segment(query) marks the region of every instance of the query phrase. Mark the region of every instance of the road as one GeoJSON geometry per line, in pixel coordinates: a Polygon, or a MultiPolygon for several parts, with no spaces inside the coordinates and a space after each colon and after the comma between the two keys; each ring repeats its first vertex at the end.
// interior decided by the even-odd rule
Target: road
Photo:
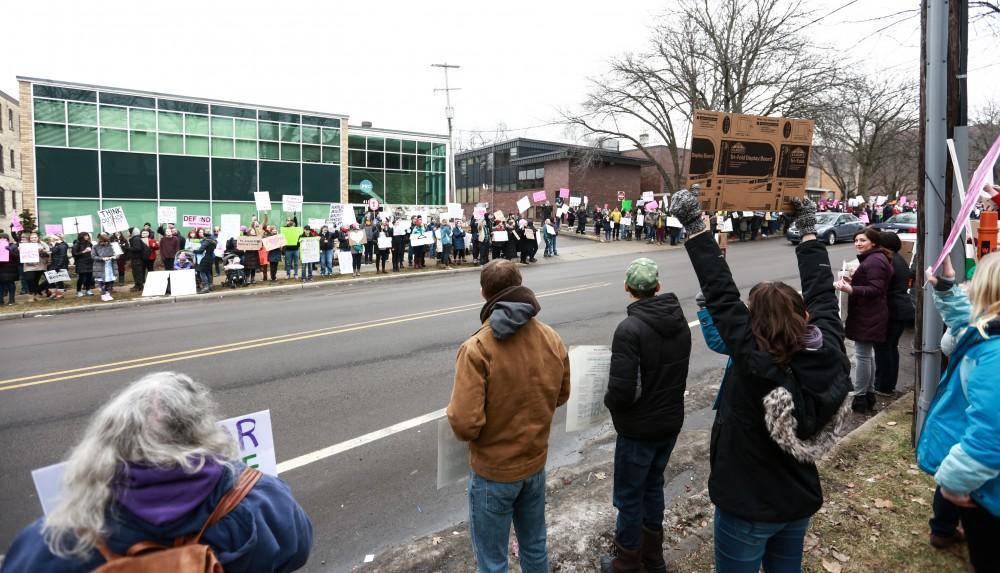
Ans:
{"type": "MultiPolygon", "coordinates": [[[[4,323],[0,381],[0,464],[0,551],[5,550],[18,530],[41,514],[29,471],[60,461],[75,442],[91,414],[114,392],[148,372],[167,369],[182,371],[212,387],[224,418],[270,408],[279,463],[434,412],[447,404],[452,383],[454,357],[459,344],[477,328],[481,302],[477,272],[310,289],[282,295],[225,298],[208,301],[36,318],[4,323]]],[[[436,422],[427,422],[281,473],[314,522],[315,544],[308,571],[344,571],[361,562],[365,555],[464,520],[466,503],[462,485],[436,490],[436,422]]],[[[628,301],[621,282],[631,254],[600,256],[605,245],[567,240],[561,248],[570,256],[523,269],[525,285],[540,294],[541,319],[556,328],[567,345],[608,343],[628,301]]],[[[743,293],[760,280],[784,280],[799,288],[793,250],[784,240],[730,245],[728,259],[743,293]]],[[[678,294],[689,322],[695,319],[697,285],[683,249],[644,253],[658,262],[664,289],[678,294]]],[[[565,433],[560,413],[552,437],[550,465],[570,462],[587,435],[565,433]]],[[[691,379],[722,362],[695,335],[691,379]]],[[[830,253],[835,265],[852,254],[851,245],[839,245],[830,253]]]]}

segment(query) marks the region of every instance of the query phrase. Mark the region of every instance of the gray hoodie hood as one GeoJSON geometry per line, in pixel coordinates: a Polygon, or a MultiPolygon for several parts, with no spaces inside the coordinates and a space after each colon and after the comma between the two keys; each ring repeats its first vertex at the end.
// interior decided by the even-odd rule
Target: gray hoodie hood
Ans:
{"type": "Polygon", "coordinates": [[[523,326],[540,312],[540,306],[532,291],[524,286],[516,286],[503,290],[487,301],[481,312],[480,317],[483,322],[488,320],[494,335],[497,340],[503,341],[513,336],[523,326]]]}

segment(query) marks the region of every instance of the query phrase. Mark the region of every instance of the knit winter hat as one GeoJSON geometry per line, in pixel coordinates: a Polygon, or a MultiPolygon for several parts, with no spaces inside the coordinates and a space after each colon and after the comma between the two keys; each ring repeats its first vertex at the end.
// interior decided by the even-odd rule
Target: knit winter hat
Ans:
{"type": "Polygon", "coordinates": [[[635,291],[640,292],[647,292],[655,289],[658,282],[658,268],[655,262],[648,258],[638,258],[631,263],[626,271],[626,284],[635,291]]]}

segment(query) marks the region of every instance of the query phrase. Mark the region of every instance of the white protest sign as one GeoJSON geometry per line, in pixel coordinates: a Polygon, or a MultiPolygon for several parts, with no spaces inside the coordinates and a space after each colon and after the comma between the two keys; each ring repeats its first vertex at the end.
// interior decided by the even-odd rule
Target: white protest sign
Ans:
{"type": "Polygon", "coordinates": [[[546,224],[545,227],[546,232],[550,235],[554,235],[556,234],[555,230],[553,226],[549,224],[546,224]]]}
{"type": "Polygon", "coordinates": [[[170,271],[170,281],[171,295],[176,296],[195,295],[197,290],[196,279],[196,271],[193,269],[187,269],[185,270],[178,270],[170,271]]]}
{"type": "Polygon", "coordinates": [[[324,226],[326,226],[326,220],[319,218],[308,218],[307,224],[314,230],[318,231],[324,226]]]}
{"type": "Polygon", "coordinates": [[[640,226],[644,225],[645,220],[645,216],[642,214],[638,214],[636,218],[636,226],[640,226]]]}
{"type": "Polygon", "coordinates": [[[438,420],[437,467],[437,489],[441,489],[449,485],[460,483],[464,479],[468,477],[469,467],[469,454],[468,445],[456,438],[447,417],[438,420]]]}
{"type": "Polygon", "coordinates": [[[576,196],[578,197],[570,197],[569,204],[572,207],[576,207],[580,205],[582,200],[581,197],[576,196]]]}
{"type": "Polygon", "coordinates": [[[146,274],[146,281],[141,296],[145,297],[150,296],[165,296],[168,285],[168,280],[170,277],[170,271],[153,271],[146,274]]]}
{"type": "Polygon", "coordinates": [[[401,235],[407,233],[411,227],[411,223],[407,220],[399,220],[395,222],[393,227],[395,235],[401,235]]]}
{"type": "Polygon", "coordinates": [[[654,201],[654,192],[650,191],[646,191],[641,193],[641,200],[644,202],[654,201]]]}
{"type": "Polygon", "coordinates": [[[684,227],[677,218],[668,215],[666,222],[667,227],[679,228],[684,227]]]}
{"type": "Polygon", "coordinates": [[[253,236],[242,236],[236,238],[236,249],[243,251],[256,251],[260,249],[262,242],[261,238],[253,236]]]}
{"type": "Polygon", "coordinates": [[[560,217],[565,214],[569,212],[569,207],[565,205],[562,206],[557,208],[557,216],[560,217]]]}
{"type": "Polygon", "coordinates": [[[304,264],[319,262],[320,257],[319,248],[319,237],[311,237],[309,238],[304,238],[299,242],[300,252],[300,261],[304,264]]]}
{"type": "Polygon", "coordinates": [[[516,204],[518,209],[520,213],[524,213],[528,209],[529,209],[531,205],[531,200],[527,195],[518,200],[516,204]]]}
{"type": "Polygon", "coordinates": [[[447,203],[447,218],[454,219],[464,219],[464,211],[462,207],[461,203],[447,203]]]}
{"type": "Polygon", "coordinates": [[[569,349],[569,354],[572,390],[567,404],[566,431],[571,432],[598,425],[611,416],[604,404],[604,395],[608,386],[611,351],[609,346],[574,346],[569,349]]]}
{"type": "Polygon", "coordinates": [[[348,251],[337,251],[337,257],[340,270],[340,274],[347,274],[353,272],[353,260],[352,253],[348,251]]]}
{"type": "Polygon", "coordinates": [[[492,237],[493,242],[505,242],[509,239],[507,231],[494,231],[492,237]]]}
{"type": "Polygon", "coordinates": [[[500,220],[504,219],[504,215],[502,211],[503,210],[498,210],[493,213],[495,219],[500,220]]]}
{"type": "Polygon", "coordinates": [[[182,220],[182,227],[189,228],[212,228],[212,217],[205,215],[183,215],[182,220]]]}
{"type": "Polygon", "coordinates": [[[124,211],[122,207],[114,207],[98,211],[98,214],[101,226],[104,232],[114,233],[128,230],[129,226],[124,211]]]}
{"type": "Polygon", "coordinates": [[[413,233],[410,238],[410,242],[412,246],[422,246],[434,244],[435,240],[432,234],[413,233]]]}
{"type": "MultiPolygon", "coordinates": [[[[278,475],[272,428],[269,409],[220,421],[217,423],[237,442],[240,460],[249,467],[259,469],[262,473],[273,476],[278,475]]],[[[49,514],[57,506],[63,491],[63,476],[66,470],[67,462],[62,462],[31,471],[31,475],[44,513],[49,514]]],[[[192,273],[195,271],[178,271],[192,273]]]]}
{"type": "Polygon", "coordinates": [[[124,252],[120,244],[116,241],[113,241],[110,243],[115,256],[123,256],[124,252]]]}
{"type": "Polygon", "coordinates": [[[240,214],[222,214],[221,217],[220,229],[217,248],[215,252],[218,256],[222,256],[225,250],[225,245],[228,239],[240,236],[240,214]]]}
{"type": "Polygon", "coordinates": [[[283,211],[289,213],[295,213],[302,212],[302,206],[303,200],[302,196],[296,195],[282,195],[283,211]]]}
{"type": "Polygon", "coordinates": [[[342,216],[342,225],[350,226],[358,223],[353,207],[348,204],[344,206],[344,210],[342,216]]]}
{"type": "Polygon", "coordinates": [[[47,283],[51,284],[57,282],[65,281],[69,281],[70,279],[69,273],[67,269],[59,269],[61,270],[46,271],[44,273],[47,283]]]}
{"type": "Polygon", "coordinates": [[[390,249],[392,245],[392,237],[377,237],[377,246],[379,250],[383,250],[390,249]]]}
{"type": "Polygon", "coordinates": [[[720,231],[724,233],[733,233],[733,223],[732,219],[727,218],[724,222],[720,231]]]}
{"type": "Polygon", "coordinates": [[[21,243],[19,246],[20,261],[23,263],[40,263],[39,247],[39,243],[21,243]]]}
{"type": "Polygon", "coordinates": [[[268,191],[262,191],[260,192],[254,192],[254,197],[256,210],[261,211],[269,211],[272,209],[270,196],[268,191]]]}
{"type": "Polygon", "coordinates": [[[630,217],[623,217],[621,220],[621,225],[626,226],[630,226],[632,223],[632,218],[630,217]]]}
{"type": "Polygon", "coordinates": [[[280,248],[286,245],[286,238],[281,234],[277,234],[262,238],[262,244],[265,249],[269,251],[280,248]]]}
{"type": "Polygon", "coordinates": [[[174,206],[159,206],[157,212],[157,221],[158,225],[172,224],[176,224],[177,218],[177,208],[174,206]]]}
{"type": "Polygon", "coordinates": [[[343,218],[344,205],[340,203],[330,203],[329,212],[327,220],[331,227],[338,229],[342,226],[343,218]]]}

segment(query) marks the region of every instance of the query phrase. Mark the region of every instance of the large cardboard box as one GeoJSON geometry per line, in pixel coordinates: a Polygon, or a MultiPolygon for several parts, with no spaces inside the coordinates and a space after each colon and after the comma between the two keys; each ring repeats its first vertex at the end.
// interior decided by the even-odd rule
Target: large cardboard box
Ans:
{"type": "Polygon", "coordinates": [[[814,124],[811,120],[737,114],[700,110],[696,110],[693,117],[691,155],[687,185],[701,184],[702,209],[712,211],[716,210],[737,211],[775,211],[790,210],[791,206],[786,203],[789,197],[805,195],[814,124]]]}

